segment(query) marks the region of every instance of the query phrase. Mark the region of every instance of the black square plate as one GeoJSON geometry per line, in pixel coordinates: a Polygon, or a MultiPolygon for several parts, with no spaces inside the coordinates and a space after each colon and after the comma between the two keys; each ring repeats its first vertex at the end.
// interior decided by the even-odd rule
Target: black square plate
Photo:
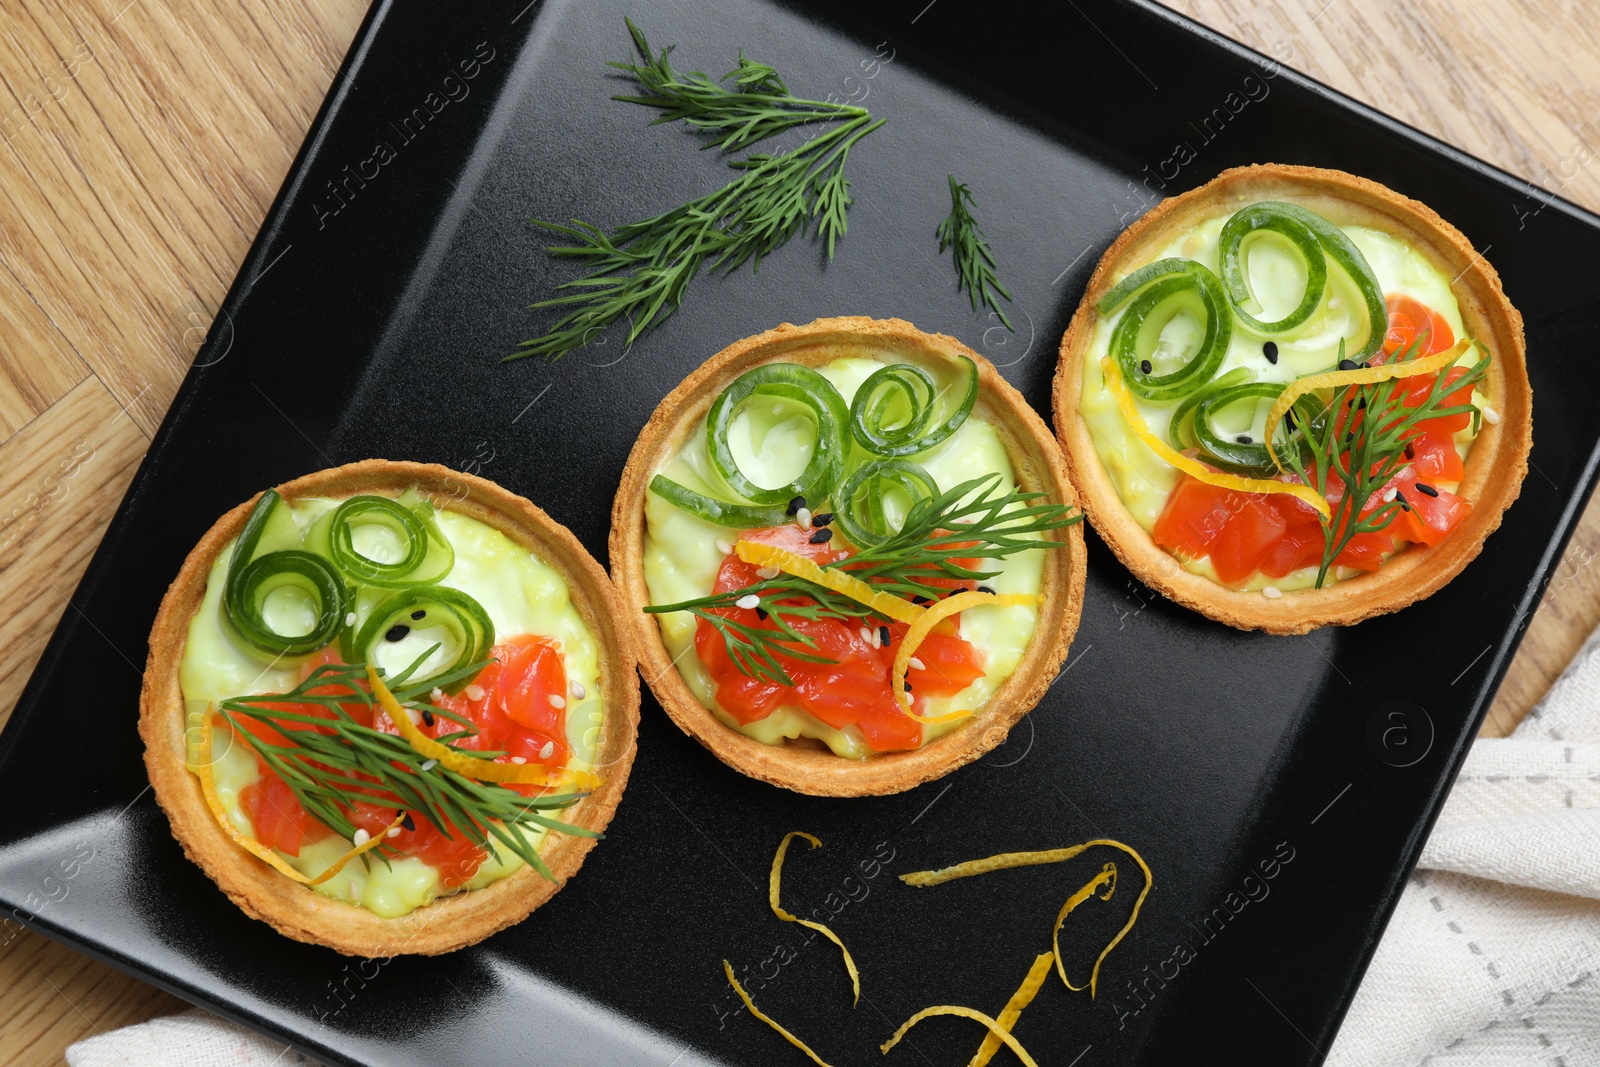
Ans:
{"type": "MultiPolygon", "coordinates": [[[[1114,837],[1137,845],[1157,873],[1143,919],[1107,962],[1097,1000],[1049,984],[1017,1032],[1044,1064],[1173,1064],[1217,1048],[1249,1063],[1315,1063],[1326,1051],[1428,828],[1593,483],[1600,424],[1600,230],[1595,219],[1143,1],[1092,0],[995,6],[957,0],[861,4],[703,0],[429,4],[379,2],[373,9],[198,358],[0,742],[0,893],[7,923],[23,923],[333,1063],[798,1064],[800,1055],[737,1007],[719,961],[733,960],[763,1006],[839,1065],[881,1062],[876,1046],[916,1009],[951,1002],[996,1014],[1040,950],[1059,902],[1108,856],[914,891],[894,875],[987,854],[1114,837]],[[794,796],[736,775],[680,734],[647,696],[635,775],[610,835],[570,887],[525,923],[450,957],[357,961],[286,939],[242,915],[179,850],[147,788],[134,721],[146,633],[166,584],[213,518],[256,490],[313,469],[372,456],[437,461],[484,474],[543,505],[604,560],[612,491],[635,435],[663,393],[724,344],[779,323],[835,314],[899,316],[979,346],[1044,413],[1058,340],[1102,248],[1152,202],[1238,164],[1263,160],[1334,166],[1374,178],[1433,206],[1490,256],[1527,321],[1538,440],[1522,496],[1465,574],[1426,602],[1356,627],[1290,638],[1238,633],[1174,606],[1142,587],[1091,537],[1088,603],[1067,670],[1007,744],[979,763],[900,797],[839,801],[794,796]],[[889,123],[851,156],[856,204],[836,260],[801,240],[751,271],[696,280],[681,311],[629,350],[607,337],[555,364],[497,360],[551,320],[525,307],[568,276],[526,216],[616,224],[663,210],[726,181],[726,167],[684,130],[608,97],[626,86],[602,63],[628,57],[627,13],[690,68],[730,70],[741,48],[781,69],[799,93],[859,99],[889,123]],[[1015,304],[1016,335],[969,311],[933,238],[951,170],[971,184],[1015,304]],[[780,834],[794,828],[819,834],[827,847],[792,859],[784,893],[795,910],[821,909],[862,965],[864,998],[853,1010],[835,952],[767,912],[764,873],[780,834]]],[[[947,1018],[922,1025],[890,1062],[963,1063],[982,1036],[975,1023],[947,1018]]],[[[1083,909],[1068,953],[1081,965],[1132,905],[1129,892],[1083,909]]]]}

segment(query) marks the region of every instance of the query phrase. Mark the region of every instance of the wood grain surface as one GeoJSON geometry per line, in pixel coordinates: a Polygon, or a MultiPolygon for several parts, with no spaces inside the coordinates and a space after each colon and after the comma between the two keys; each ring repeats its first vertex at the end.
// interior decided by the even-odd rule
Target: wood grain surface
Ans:
{"type": "MultiPolygon", "coordinates": [[[[0,620],[0,717],[2,724],[74,588],[305,133],[367,6],[358,0],[8,0],[0,9],[0,442],[0,603],[24,606],[0,620]]],[[[1176,9],[1435,136],[1591,209],[1600,210],[1600,121],[1600,29],[1575,0],[1178,0],[1176,9]]],[[[33,934],[0,939],[0,1057],[10,1064],[57,1064],[71,1041],[185,1006],[170,996],[33,934]]],[[[1486,735],[1506,733],[1550,685],[1600,618],[1600,511],[1591,505],[1536,615],[1488,720],[1486,735]]]]}

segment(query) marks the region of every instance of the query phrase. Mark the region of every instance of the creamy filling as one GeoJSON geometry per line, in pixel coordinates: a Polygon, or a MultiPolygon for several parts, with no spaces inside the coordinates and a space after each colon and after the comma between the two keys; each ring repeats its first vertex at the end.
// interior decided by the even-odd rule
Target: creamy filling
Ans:
{"type": "MultiPolygon", "coordinates": [[[[728,546],[740,532],[703,521],[647,491],[644,572],[652,603],[673,603],[711,594],[728,546]]],[[[832,728],[797,706],[781,705],[765,718],[743,725],[716,703],[714,681],[694,651],[696,617],[687,611],[656,615],[666,649],[694,695],[726,725],[769,745],[803,737],[820,740],[839,756],[863,760],[872,753],[857,727],[832,728]]],[[[1015,670],[1037,626],[1038,609],[1030,606],[984,606],[965,610],[959,617],[960,635],[984,654],[985,674],[953,696],[927,698],[922,714],[937,716],[960,710],[978,710],[1015,670]]],[[[747,405],[730,426],[729,443],[742,471],[759,485],[783,485],[804,468],[815,442],[815,424],[795,408],[757,401],[747,405]]],[[[1004,494],[1017,487],[1011,461],[993,426],[973,416],[943,444],[910,459],[924,467],[943,490],[992,472],[1001,475],[996,492],[1004,494]]],[[[711,465],[703,431],[695,433],[684,447],[657,471],[694,490],[725,499],[734,499],[711,465]]],[[[999,572],[985,583],[999,593],[1038,593],[1042,584],[1043,552],[1030,551],[983,563],[979,569],[999,572]]],[[[817,368],[849,402],[865,379],[888,361],[848,357],[817,368]]],[[[925,725],[923,743],[961,723],[925,725]]],[[[872,457],[856,446],[848,467],[872,457]]],[[[928,367],[943,388],[954,379],[928,367]]],[[[897,522],[892,499],[886,513],[897,522]]]]}
{"type": "MultiPolygon", "coordinates": [[[[455,564],[440,585],[463,591],[478,601],[494,623],[497,640],[528,633],[561,641],[568,679],[581,686],[586,698],[570,700],[566,712],[567,739],[575,769],[592,769],[604,716],[597,643],[571,603],[569,590],[559,574],[499,531],[470,517],[447,511],[436,513],[437,526],[455,549],[455,564]]],[[[232,550],[232,541],[219,554],[208,575],[205,597],[190,626],[180,670],[180,683],[191,723],[210,704],[230,697],[287,691],[299,683],[299,666],[264,666],[239,648],[224,628],[220,604],[232,550]]],[[[329,897],[363,907],[382,918],[399,917],[450,892],[482,888],[516,871],[524,862],[502,846],[485,860],[473,878],[456,890],[445,888],[440,871],[418,858],[352,860],[334,877],[310,889],[329,897]]],[[[212,765],[217,791],[231,824],[253,838],[254,829],[240,801],[239,792],[259,778],[256,757],[245,744],[225,742],[226,731],[219,731],[212,765]]],[[[299,857],[282,857],[303,874],[316,877],[355,845],[338,834],[301,847],[299,857]]],[[[380,664],[391,669],[404,668],[431,644],[424,631],[417,631],[381,654],[380,664]]],[[[313,498],[286,503],[301,534],[339,502],[313,498]]],[[[313,625],[309,606],[289,596],[265,608],[274,624],[305,617],[304,633],[313,625]]],[[[363,589],[355,607],[358,629],[382,595],[363,589]]],[[[358,550],[381,559],[382,544],[357,541],[358,550]]],[[[545,831],[529,829],[523,835],[537,846],[545,831]]],[[[198,744],[198,731],[190,731],[191,744],[198,744]]]]}
{"type": "MultiPolygon", "coordinates": [[[[1329,369],[1337,360],[1341,336],[1348,352],[1358,351],[1369,338],[1365,307],[1352,281],[1329,259],[1327,288],[1317,309],[1299,328],[1269,337],[1253,332],[1235,316],[1230,343],[1217,377],[1242,366],[1253,380],[1286,384],[1304,375],[1329,369]],[[1277,343],[1279,356],[1276,366],[1263,357],[1263,342],[1270,339],[1277,343]]],[[[1122,419],[1113,395],[1105,388],[1100,360],[1108,353],[1114,328],[1127,308],[1127,302],[1112,314],[1100,318],[1083,363],[1079,411],[1091,433],[1097,455],[1130,515],[1150,533],[1181,475],[1142,443],[1122,419]]],[[[1385,295],[1407,294],[1444,317],[1458,341],[1466,334],[1449,279],[1418,251],[1390,234],[1357,225],[1341,228],[1366,257],[1385,295]]],[[[1253,292],[1263,308],[1255,314],[1265,322],[1280,318],[1299,303],[1305,287],[1305,263],[1286,241],[1267,233],[1245,243],[1246,268],[1253,292]]],[[[1193,259],[1219,275],[1218,251],[1220,232],[1232,211],[1197,224],[1151,256],[1149,262],[1170,257],[1193,259]]],[[[1171,372],[1191,357],[1203,337],[1204,322],[1184,309],[1163,330],[1152,361],[1155,373],[1171,372]]],[[[1270,400],[1262,400],[1251,413],[1241,404],[1217,419],[1217,428],[1262,439],[1270,400]]],[[[1312,565],[1277,579],[1256,572],[1242,586],[1258,590],[1269,584],[1286,591],[1314,586],[1318,568],[1312,565]]],[[[1136,397],[1137,406],[1150,431],[1165,439],[1177,401],[1158,403],[1136,397]]],[[[1210,558],[1175,558],[1189,571],[1217,580],[1210,558]]],[[[1465,459],[1475,435],[1472,427],[1455,434],[1456,449],[1465,459]]],[[[1329,573],[1333,581],[1365,572],[1340,566],[1329,573]]],[[[1481,383],[1475,394],[1476,402],[1494,404],[1481,383]]],[[[1457,364],[1469,367],[1479,356],[1470,350],[1457,364]]],[[[1441,482],[1438,487],[1454,491],[1457,483],[1441,482]]]]}

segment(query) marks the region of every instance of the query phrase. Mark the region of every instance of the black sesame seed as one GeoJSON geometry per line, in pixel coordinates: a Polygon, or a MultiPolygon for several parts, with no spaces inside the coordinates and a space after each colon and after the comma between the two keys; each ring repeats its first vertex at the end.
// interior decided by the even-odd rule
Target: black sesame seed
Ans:
{"type": "Polygon", "coordinates": [[[1338,364],[1338,369],[1342,371],[1347,371],[1357,369],[1358,364],[1354,360],[1348,359],[1342,359],[1338,364]]]}
{"type": "Polygon", "coordinates": [[[768,612],[759,607],[755,610],[759,620],[764,621],[768,618],[768,612]]]}
{"type": "Polygon", "coordinates": [[[833,530],[824,528],[815,530],[808,540],[812,544],[822,544],[830,541],[833,535],[833,530]]]}
{"type": "Polygon", "coordinates": [[[1414,459],[1415,455],[1415,448],[1414,444],[1407,443],[1404,453],[1407,460],[1414,459]]]}
{"type": "Polygon", "coordinates": [[[980,585],[976,587],[976,591],[991,595],[996,595],[994,590],[988,586],[980,585]]]}
{"type": "Polygon", "coordinates": [[[789,501],[786,510],[786,515],[792,517],[801,509],[807,506],[805,496],[796,496],[789,501]]]}
{"type": "Polygon", "coordinates": [[[891,643],[892,637],[888,626],[880,626],[879,630],[880,644],[887,647],[891,643]]]}
{"type": "Polygon", "coordinates": [[[1142,373],[1147,375],[1151,373],[1152,369],[1152,363],[1147,359],[1140,361],[1140,370],[1142,373]]]}
{"type": "Polygon", "coordinates": [[[426,611],[423,609],[419,609],[411,613],[411,618],[415,621],[424,619],[426,615],[426,611]]]}
{"type": "Polygon", "coordinates": [[[410,632],[410,627],[403,624],[397,624],[389,629],[385,634],[385,640],[391,642],[398,642],[405,638],[410,632]]]}
{"type": "Polygon", "coordinates": [[[813,516],[812,523],[814,527],[825,527],[831,524],[835,517],[834,513],[830,512],[825,512],[813,516]]]}
{"type": "Polygon", "coordinates": [[[415,830],[415,824],[410,812],[406,812],[402,817],[401,824],[405,830],[410,831],[415,830]]]}
{"type": "Polygon", "coordinates": [[[1416,481],[1415,486],[1416,490],[1423,493],[1428,496],[1436,498],[1439,494],[1436,488],[1428,484],[1416,481]]]}
{"type": "Polygon", "coordinates": [[[925,605],[931,602],[929,598],[919,595],[917,595],[912,598],[912,603],[919,605],[925,605]]]}
{"type": "Polygon", "coordinates": [[[433,714],[429,711],[425,709],[421,711],[421,716],[425,725],[431,728],[435,722],[433,714]]]}
{"type": "Polygon", "coordinates": [[[912,685],[908,678],[904,683],[904,688],[907,693],[910,693],[912,690],[912,685]]]}
{"type": "Polygon", "coordinates": [[[1278,347],[1276,343],[1269,340],[1264,343],[1263,348],[1263,353],[1268,362],[1275,365],[1278,361],[1278,347]]]}
{"type": "Polygon", "coordinates": [[[1403,493],[1397,490],[1396,493],[1396,499],[1404,511],[1411,511],[1410,506],[1403,493]]]}
{"type": "Polygon", "coordinates": [[[1243,445],[1248,445],[1253,443],[1250,435],[1244,434],[1236,435],[1236,442],[1243,445]]]}

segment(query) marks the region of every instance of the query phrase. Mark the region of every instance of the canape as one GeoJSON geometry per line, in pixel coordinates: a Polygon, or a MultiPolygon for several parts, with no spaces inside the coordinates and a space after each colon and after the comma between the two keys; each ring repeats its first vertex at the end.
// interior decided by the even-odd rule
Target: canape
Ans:
{"type": "Polygon", "coordinates": [[[1054,393],[1055,422],[1089,520],[1135,577],[1180,603],[1235,627],[1293,634],[1396,610],[1439,590],[1476,556],[1520,490],[1531,442],[1531,405],[1521,316],[1506,298],[1495,270],[1461,233],[1426,206],[1361,177],[1308,167],[1266,165],[1231,169],[1204,186],[1161,203],[1121,235],[1106,252],[1061,343],[1054,393]]]}
{"type": "Polygon", "coordinates": [[[897,793],[962,766],[1000,743],[1056,678],[1078,623],[1084,589],[1083,542],[1076,502],[1059,449],[1044,423],[988,362],[951,337],[927,334],[900,320],[847,317],[784,326],[735,343],[711,358],[662,401],[633,448],[614,506],[610,556],[619,594],[637,635],[647,681],[675,723],[737,771],[803,793],[840,796],[897,793]]]}
{"type": "Polygon", "coordinates": [[[139,724],[151,783],[183,849],[239,907],[291,937],[368,957],[449,952],[523,919],[575,873],[616,809],[627,780],[636,738],[638,687],[632,634],[619,623],[615,593],[605,573],[567,530],[526,500],[486,480],[435,465],[371,460],[305,475],[259,495],[222,516],[190,553],[164,599],[152,629],[139,724]]]}

